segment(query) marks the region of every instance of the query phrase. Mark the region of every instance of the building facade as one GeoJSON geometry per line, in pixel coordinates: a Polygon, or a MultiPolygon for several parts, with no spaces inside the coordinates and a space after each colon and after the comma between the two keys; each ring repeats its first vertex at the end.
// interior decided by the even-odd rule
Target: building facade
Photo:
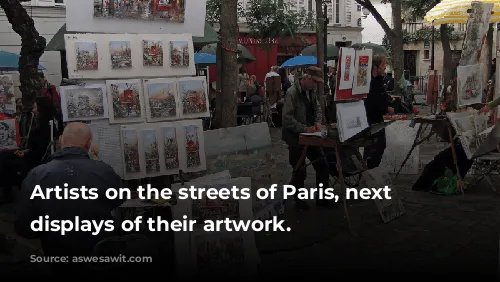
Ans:
{"type": "MultiPolygon", "coordinates": [[[[47,43],[51,40],[54,35],[62,26],[66,20],[64,0],[33,0],[23,3],[28,13],[33,19],[37,30],[41,36],[45,37],[47,43]]],[[[21,49],[21,38],[18,34],[14,32],[5,15],[2,9],[0,9],[0,19],[4,24],[0,25],[0,50],[19,54],[21,49]]],[[[59,52],[45,52],[40,59],[40,64],[47,69],[43,72],[50,83],[58,86],[61,81],[61,61],[59,52]]],[[[19,84],[19,76],[18,72],[12,72],[15,85],[15,93],[16,97],[20,97],[19,84]]]]}

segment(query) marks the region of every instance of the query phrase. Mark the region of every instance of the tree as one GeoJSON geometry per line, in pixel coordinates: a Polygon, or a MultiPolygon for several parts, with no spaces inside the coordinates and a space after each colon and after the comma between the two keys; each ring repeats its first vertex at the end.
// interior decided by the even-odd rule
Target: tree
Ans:
{"type": "MultiPolygon", "coordinates": [[[[215,23],[219,23],[220,21],[221,10],[222,4],[222,0],[208,0],[206,3],[206,21],[212,25],[215,23]]],[[[244,10],[242,4],[238,2],[237,5],[237,13],[238,17],[244,17],[244,10]]]]}
{"type": "Polygon", "coordinates": [[[216,104],[217,106],[216,115],[217,127],[222,128],[232,127],[236,126],[236,105],[238,76],[237,59],[237,40],[239,32],[238,21],[237,1],[233,0],[222,0],[221,3],[220,28],[222,55],[222,73],[218,74],[222,76],[222,92],[216,96],[216,104]]]}
{"type": "MultiPolygon", "coordinates": [[[[399,81],[402,77],[404,65],[403,36],[402,27],[402,7],[401,1],[392,1],[391,3],[393,24],[393,28],[390,27],[385,20],[376,9],[372,4],[371,0],[355,0],[358,4],[365,8],[369,10],[376,20],[382,27],[390,43],[392,51],[392,64],[394,72],[395,81],[399,81]]],[[[399,87],[396,87],[394,92],[399,93],[400,91],[399,87]]],[[[382,0],[381,3],[387,2],[386,0],[382,0]]]]}
{"type": "Polygon", "coordinates": [[[40,36],[34,24],[33,20],[29,15],[19,0],[0,0],[0,5],[4,11],[7,18],[13,29],[21,38],[21,49],[18,69],[20,76],[20,91],[22,92],[23,106],[26,109],[31,109],[37,94],[41,94],[42,88],[40,81],[40,75],[38,71],[39,60],[46,46],[46,41],[44,37],[40,36]]]}

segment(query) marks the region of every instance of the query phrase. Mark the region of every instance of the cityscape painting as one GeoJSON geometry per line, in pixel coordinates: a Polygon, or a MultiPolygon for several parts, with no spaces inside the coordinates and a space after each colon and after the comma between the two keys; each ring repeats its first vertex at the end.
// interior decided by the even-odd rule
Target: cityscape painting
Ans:
{"type": "Polygon", "coordinates": [[[185,0],[94,0],[94,18],[101,18],[124,19],[152,21],[159,21],[177,23],[184,23],[185,19],[185,0]]]}
{"type": "Polygon", "coordinates": [[[113,69],[128,68],[132,68],[131,49],[130,42],[128,41],[111,41],[110,44],[110,48],[111,64],[113,69]]]}
{"type": "Polygon", "coordinates": [[[143,49],[143,65],[146,66],[163,66],[163,44],[161,40],[144,40],[142,41],[143,49]]]}
{"type": "Polygon", "coordinates": [[[75,44],[76,58],[76,62],[77,70],[98,70],[98,60],[99,62],[98,56],[97,43],[93,42],[76,42],[75,44]]]}
{"type": "Polygon", "coordinates": [[[187,41],[171,41],[170,43],[171,51],[170,49],[171,54],[170,59],[171,57],[171,66],[176,67],[188,67],[189,65],[190,60],[189,53],[189,46],[187,41]]]}

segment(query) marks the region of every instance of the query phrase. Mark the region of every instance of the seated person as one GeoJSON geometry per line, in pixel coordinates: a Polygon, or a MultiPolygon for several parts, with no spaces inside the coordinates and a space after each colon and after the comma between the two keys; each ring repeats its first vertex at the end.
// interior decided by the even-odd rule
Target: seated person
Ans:
{"type": "Polygon", "coordinates": [[[43,163],[46,155],[49,153],[49,145],[51,141],[51,130],[49,121],[54,119],[55,113],[55,108],[51,100],[46,97],[38,97],[34,104],[33,111],[35,113],[36,119],[29,136],[26,149],[14,151],[6,151],[0,152],[0,174],[4,177],[0,184],[3,189],[3,202],[12,202],[12,186],[18,184],[31,169],[43,163]],[[17,174],[21,172],[21,177],[17,174]]]}
{"type": "Polygon", "coordinates": [[[259,96],[257,92],[253,92],[247,99],[246,102],[248,103],[252,103],[252,114],[255,116],[260,116],[261,114],[261,107],[263,103],[263,99],[259,96]]]}

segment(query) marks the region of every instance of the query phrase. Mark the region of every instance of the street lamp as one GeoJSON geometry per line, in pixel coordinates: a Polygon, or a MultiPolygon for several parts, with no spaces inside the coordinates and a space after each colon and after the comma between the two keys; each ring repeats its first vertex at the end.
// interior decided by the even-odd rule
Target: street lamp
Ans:
{"type": "Polygon", "coordinates": [[[363,7],[362,10],[363,18],[365,18],[365,20],[370,13],[369,9],[368,9],[365,7],[363,7]]]}

